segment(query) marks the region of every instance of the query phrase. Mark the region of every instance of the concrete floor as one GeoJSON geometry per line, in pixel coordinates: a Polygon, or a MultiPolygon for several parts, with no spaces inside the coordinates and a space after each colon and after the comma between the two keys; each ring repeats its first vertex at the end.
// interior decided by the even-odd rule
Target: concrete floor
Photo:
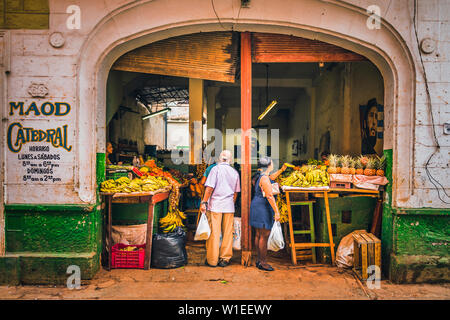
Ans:
{"type": "Polygon", "coordinates": [[[393,284],[386,280],[381,280],[381,289],[368,289],[366,285],[356,280],[352,272],[325,265],[300,264],[296,266],[291,265],[289,257],[285,252],[270,253],[269,263],[277,270],[273,272],[260,271],[254,266],[246,267],[240,266],[240,253],[236,252],[231,265],[225,268],[212,268],[204,266],[205,252],[204,248],[198,244],[188,244],[189,265],[171,270],[153,269],[149,270],[125,269],[115,269],[110,272],[102,269],[93,280],[83,281],[80,289],[71,290],[65,287],[43,286],[0,286],[0,299],[142,299],[207,300],[212,299],[227,300],[231,299],[244,300],[266,299],[270,300],[299,299],[349,299],[353,300],[376,299],[417,299],[446,300],[450,299],[450,284],[416,284],[401,285],[393,284]]]}

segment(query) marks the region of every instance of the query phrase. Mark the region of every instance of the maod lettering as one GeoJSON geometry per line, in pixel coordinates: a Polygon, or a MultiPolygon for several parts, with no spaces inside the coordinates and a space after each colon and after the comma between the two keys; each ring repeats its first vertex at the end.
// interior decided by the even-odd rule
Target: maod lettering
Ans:
{"type": "MultiPolygon", "coordinates": [[[[24,127],[21,122],[15,122],[10,124],[7,130],[7,144],[8,148],[11,152],[18,153],[24,144],[31,142],[39,142],[50,143],[53,147],[57,148],[61,147],[69,152],[72,150],[72,146],[68,142],[68,125],[44,130],[37,128],[24,127]]],[[[70,113],[71,108],[69,104],[64,102],[56,102],[54,103],[46,101],[39,106],[36,102],[32,102],[27,106],[25,106],[24,102],[9,102],[10,110],[9,115],[11,116],[16,113],[20,116],[64,116],[70,113]]]]}

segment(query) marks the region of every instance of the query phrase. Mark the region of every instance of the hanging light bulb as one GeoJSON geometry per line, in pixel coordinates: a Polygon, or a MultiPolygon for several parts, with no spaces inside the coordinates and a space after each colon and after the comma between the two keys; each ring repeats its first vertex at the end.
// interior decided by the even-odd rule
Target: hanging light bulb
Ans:
{"type": "Polygon", "coordinates": [[[276,99],[275,101],[274,99],[267,107],[263,113],[258,117],[258,120],[262,120],[265,116],[277,103],[276,99]]]}
{"type": "MultiPolygon", "coordinates": [[[[265,116],[277,103],[276,99],[275,101],[274,99],[266,108],[262,114],[261,113],[257,120],[262,120],[265,116]]],[[[270,65],[266,64],[266,100],[268,103],[268,91],[269,87],[268,82],[269,78],[269,74],[268,70],[269,66],[270,65]]]]}
{"type": "Polygon", "coordinates": [[[163,114],[171,110],[170,108],[166,108],[161,110],[142,116],[142,120],[144,120],[148,119],[157,115],[163,114]]]}

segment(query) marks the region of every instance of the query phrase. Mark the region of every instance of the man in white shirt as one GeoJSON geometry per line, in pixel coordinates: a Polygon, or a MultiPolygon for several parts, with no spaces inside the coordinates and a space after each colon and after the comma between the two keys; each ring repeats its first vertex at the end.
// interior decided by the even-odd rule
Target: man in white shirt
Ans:
{"type": "Polygon", "coordinates": [[[233,227],[233,221],[235,209],[235,202],[237,197],[237,193],[240,192],[240,180],[238,172],[230,165],[233,156],[229,150],[225,150],[220,153],[218,164],[212,168],[205,183],[205,193],[200,207],[202,212],[206,212],[212,233],[206,243],[207,257],[206,264],[212,267],[219,266],[224,267],[228,265],[232,255],[233,227]],[[222,233],[222,243],[220,246],[220,236],[222,233]]]}

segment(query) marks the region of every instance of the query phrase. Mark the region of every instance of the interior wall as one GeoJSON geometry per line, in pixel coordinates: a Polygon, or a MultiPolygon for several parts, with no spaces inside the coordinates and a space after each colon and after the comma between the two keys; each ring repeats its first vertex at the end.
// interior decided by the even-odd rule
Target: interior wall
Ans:
{"type": "Polygon", "coordinates": [[[315,119],[316,123],[315,142],[315,148],[319,148],[319,154],[325,150],[321,146],[321,140],[323,141],[325,135],[329,130],[330,134],[330,153],[340,153],[341,126],[341,118],[340,116],[343,112],[344,107],[342,82],[344,67],[342,63],[331,68],[331,70],[323,70],[316,83],[316,112],[315,119]]]}
{"type": "Polygon", "coordinates": [[[287,139],[285,140],[284,151],[285,158],[287,162],[291,163],[294,161],[305,159],[313,156],[313,146],[309,146],[309,135],[311,134],[310,127],[311,100],[309,95],[304,89],[300,89],[298,97],[295,106],[292,106],[288,122],[287,139]],[[298,152],[298,155],[293,155],[292,148],[293,143],[296,139],[302,146],[298,152]],[[306,145],[302,144],[306,141],[306,145]]]}
{"type": "Polygon", "coordinates": [[[145,115],[145,110],[137,105],[135,100],[130,97],[125,97],[125,100],[123,100],[125,106],[129,108],[135,112],[124,112],[120,111],[117,117],[113,117],[109,124],[109,140],[117,144],[120,139],[132,140],[137,142],[138,152],[143,154],[144,150],[144,123],[151,121],[157,121],[153,119],[142,121],[142,116],[145,115]]]}
{"type": "MultiPolygon", "coordinates": [[[[382,75],[375,65],[369,62],[352,62],[351,83],[351,105],[353,110],[349,125],[356,130],[350,130],[350,138],[352,142],[350,144],[352,154],[359,154],[361,151],[361,135],[359,130],[360,126],[359,109],[359,105],[366,105],[370,99],[375,98],[379,104],[384,104],[384,85],[382,75]]],[[[375,150],[379,155],[383,155],[383,143],[377,143],[375,150]]]]}
{"type": "MultiPolygon", "coordinates": [[[[351,64],[350,74],[346,74],[345,69],[345,64],[341,64],[337,65],[328,71],[324,71],[322,75],[318,78],[315,84],[317,92],[316,97],[316,106],[315,117],[316,121],[315,148],[319,148],[319,156],[322,151],[320,148],[320,142],[327,131],[330,131],[330,152],[339,154],[343,153],[344,145],[350,146],[349,153],[354,156],[361,154],[361,141],[359,105],[365,105],[371,98],[376,98],[378,103],[382,104],[384,100],[384,86],[382,76],[376,67],[371,62],[355,62],[351,64]],[[344,113],[344,104],[347,103],[344,99],[344,86],[347,81],[350,87],[350,113],[344,113]],[[344,141],[342,135],[344,127],[350,127],[348,141],[344,141]]],[[[383,151],[383,144],[377,144],[376,151],[380,156],[383,151]]]]}
{"type": "Polygon", "coordinates": [[[108,77],[107,86],[107,95],[106,99],[107,105],[106,111],[107,129],[108,127],[106,138],[107,140],[117,144],[120,139],[124,139],[136,141],[139,153],[143,153],[144,149],[144,144],[147,144],[144,138],[144,128],[148,130],[149,122],[158,122],[158,119],[153,118],[142,122],[141,116],[146,114],[145,110],[136,103],[135,99],[129,95],[130,89],[126,87],[126,82],[123,76],[123,73],[119,71],[111,71],[108,77]],[[119,111],[119,106],[122,106],[130,108],[132,112],[119,111]]]}

